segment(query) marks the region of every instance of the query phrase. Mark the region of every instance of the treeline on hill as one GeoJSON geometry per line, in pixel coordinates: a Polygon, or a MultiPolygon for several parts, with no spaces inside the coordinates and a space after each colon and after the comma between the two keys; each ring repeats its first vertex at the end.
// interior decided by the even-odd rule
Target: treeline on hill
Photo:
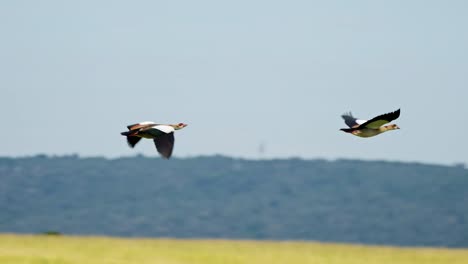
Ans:
{"type": "Polygon", "coordinates": [[[51,157],[41,155],[27,158],[0,158],[0,232],[38,233],[57,232],[68,234],[96,234],[126,236],[202,238],[281,239],[292,239],[401,245],[468,247],[468,170],[461,166],[442,166],[395,162],[344,160],[335,161],[290,159],[272,160],[245,160],[217,156],[164,160],[142,156],[116,159],[94,158],[81,158],[77,156],[51,157]]]}

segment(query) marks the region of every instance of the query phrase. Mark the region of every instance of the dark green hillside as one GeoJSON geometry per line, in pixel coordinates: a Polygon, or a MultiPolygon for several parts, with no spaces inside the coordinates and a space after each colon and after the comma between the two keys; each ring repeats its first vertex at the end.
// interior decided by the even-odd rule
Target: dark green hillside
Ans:
{"type": "Polygon", "coordinates": [[[453,167],[391,162],[370,162],[346,160],[333,161],[296,159],[259,161],[234,159],[218,156],[165,160],[142,157],[112,159],[94,158],[36,156],[31,158],[0,158],[0,232],[20,232],[37,233],[49,231],[78,234],[100,234],[126,236],[149,236],[278,239],[298,239],[383,244],[468,247],[468,171],[461,166],[453,167]]]}

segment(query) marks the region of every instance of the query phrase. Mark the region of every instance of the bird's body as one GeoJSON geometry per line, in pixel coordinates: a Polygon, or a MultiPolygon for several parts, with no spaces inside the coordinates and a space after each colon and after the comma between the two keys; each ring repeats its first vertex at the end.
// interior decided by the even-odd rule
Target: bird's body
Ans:
{"type": "Polygon", "coordinates": [[[400,129],[396,124],[384,125],[398,118],[400,114],[400,108],[399,110],[386,114],[380,115],[369,120],[360,120],[353,117],[351,113],[347,113],[341,116],[349,127],[350,128],[344,128],[340,130],[352,134],[356,136],[367,138],[368,137],[372,137],[391,130],[400,129]]]}
{"type": "Polygon", "coordinates": [[[149,139],[153,139],[157,150],[163,157],[169,159],[172,154],[173,149],[174,145],[174,131],[181,129],[188,125],[183,123],[175,124],[158,124],[148,121],[138,123],[127,126],[129,131],[122,132],[121,135],[126,136],[128,145],[132,148],[143,138],[149,139]]]}
{"type": "Polygon", "coordinates": [[[377,129],[367,128],[365,128],[354,130],[351,132],[352,134],[357,136],[366,138],[368,137],[372,137],[387,131],[392,129],[385,126],[384,126],[377,129]]]}

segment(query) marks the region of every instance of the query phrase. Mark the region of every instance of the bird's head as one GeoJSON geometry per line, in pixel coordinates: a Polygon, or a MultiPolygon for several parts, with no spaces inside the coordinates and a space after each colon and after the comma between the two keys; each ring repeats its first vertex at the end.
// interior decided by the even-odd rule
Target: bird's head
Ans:
{"type": "Polygon", "coordinates": [[[187,124],[183,123],[180,123],[173,125],[174,129],[177,130],[181,129],[187,126],[187,124]]]}
{"type": "Polygon", "coordinates": [[[399,129],[401,128],[397,125],[395,124],[391,124],[387,126],[388,131],[389,130],[394,130],[399,129]]]}

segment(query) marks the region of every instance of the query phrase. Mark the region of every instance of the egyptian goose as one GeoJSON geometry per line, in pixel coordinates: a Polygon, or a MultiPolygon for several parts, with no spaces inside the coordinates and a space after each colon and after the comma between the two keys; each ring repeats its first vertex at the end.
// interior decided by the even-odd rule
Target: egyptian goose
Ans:
{"type": "Polygon", "coordinates": [[[396,119],[400,116],[400,109],[396,110],[396,111],[380,115],[369,120],[360,120],[354,117],[353,117],[351,113],[346,113],[341,116],[344,120],[344,122],[351,128],[344,128],[339,130],[361,137],[372,137],[387,131],[398,129],[401,129],[395,124],[393,124],[382,126],[396,119]]]}
{"type": "Polygon", "coordinates": [[[161,124],[157,124],[149,121],[138,123],[127,126],[129,131],[121,132],[121,135],[126,136],[128,145],[132,148],[141,140],[141,138],[153,139],[157,150],[164,158],[169,159],[172,153],[174,145],[174,131],[181,129],[188,125],[183,123],[173,124],[169,124],[165,125],[161,124]]]}

